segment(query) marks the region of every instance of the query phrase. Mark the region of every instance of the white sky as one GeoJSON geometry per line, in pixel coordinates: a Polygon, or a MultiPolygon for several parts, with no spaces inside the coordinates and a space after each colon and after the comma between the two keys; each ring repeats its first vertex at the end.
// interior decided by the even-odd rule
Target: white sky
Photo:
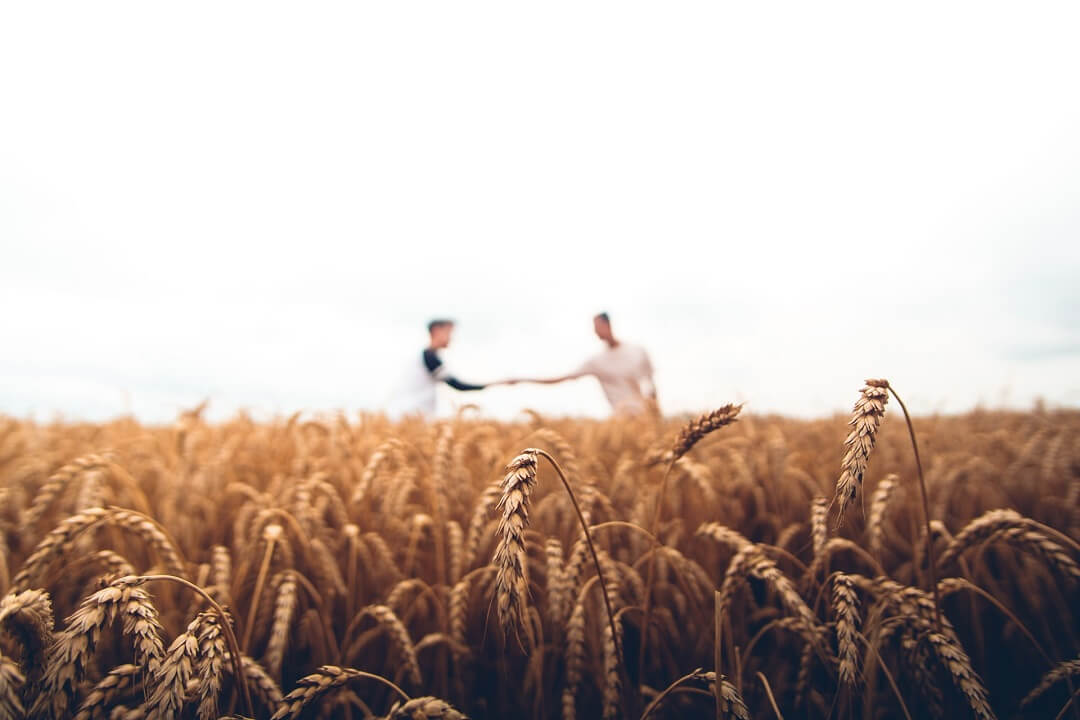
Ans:
{"type": "MultiPolygon", "coordinates": [[[[739,398],[755,410],[814,415],[849,408],[865,376],[888,376],[917,412],[964,410],[974,405],[1080,404],[1080,47],[1075,3],[590,3],[158,3],[3,2],[0,12],[0,413],[99,419],[128,411],[157,422],[210,396],[214,413],[376,408],[425,342],[424,323],[432,315],[451,315],[460,323],[447,362],[464,380],[565,372],[598,348],[589,317],[610,310],[618,334],[650,349],[665,410],[703,409],[739,398]]],[[[606,410],[598,386],[587,380],[555,388],[522,386],[447,397],[507,417],[522,409],[598,415],[606,410]]]]}

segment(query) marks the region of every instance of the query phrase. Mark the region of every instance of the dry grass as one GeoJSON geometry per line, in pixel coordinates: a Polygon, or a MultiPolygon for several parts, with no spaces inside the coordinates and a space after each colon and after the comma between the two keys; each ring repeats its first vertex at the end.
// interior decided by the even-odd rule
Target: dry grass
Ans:
{"type": "Polygon", "coordinates": [[[393,424],[375,416],[210,424],[191,411],[169,427],[144,427],[126,419],[101,425],[0,421],[0,653],[0,717],[74,718],[365,717],[414,718],[741,718],[787,718],[1056,717],[1077,689],[1080,634],[1080,412],[985,413],[916,419],[931,517],[924,518],[912,445],[903,422],[882,422],[888,387],[868,380],[851,417],[803,421],[748,415],[729,405],[695,419],[548,420],[534,413],[518,424],[463,419],[393,424]],[[176,582],[150,582],[166,574],[194,584],[234,616],[176,582]],[[846,521],[838,527],[827,520],[830,494],[846,521]],[[864,491],[867,514],[849,510],[864,491]]]}

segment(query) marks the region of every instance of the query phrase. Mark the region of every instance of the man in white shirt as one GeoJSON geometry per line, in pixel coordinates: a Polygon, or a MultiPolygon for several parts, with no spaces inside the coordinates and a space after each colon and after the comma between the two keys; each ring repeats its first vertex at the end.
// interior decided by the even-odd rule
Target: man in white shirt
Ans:
{"type": "Polygon", "coordinates": [[[501,384],[509,384],[514,381],[502,381],[485,384],[474,384],[462,382],[449,372],[437,352],[449,346],[454,326],[453,321],[446,319],[435,319],[428,324],[429,346],[417,355],[398,384],[389,408],[390,415],[396,417],[412,414],[431,416],[435,414],[436,406],[436,388],[439,383],[444,383],[459,391],[474,391],[501,384]]]}
{"type": "Polygon", "coordinates": [[[613,334],[610,319],[607,313],[601,313],[593,317],[594,332],[607,346],[604,350],[589,358],[575,371],[566,375],[552,378],[522,380],[518,382],[532,382],[546,384],[554,384],[590,375],[597,378],[605,395],[616,414],[638,414],[646,411],[650,401],[655,402],[657,397],[651,362],[645,350],[639,346],[619,341],[613,334]]]}

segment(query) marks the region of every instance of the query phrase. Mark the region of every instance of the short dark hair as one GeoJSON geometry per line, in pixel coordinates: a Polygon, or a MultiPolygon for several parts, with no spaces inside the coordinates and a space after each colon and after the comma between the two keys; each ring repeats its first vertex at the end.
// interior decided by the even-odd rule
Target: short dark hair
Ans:
{"type": "Polygon", "coordinates": [[[610,318],[608,312],[600,312],[595,315],[593,319],[599,319],[606,323],[610,325],[610,318]]]}
{"type": "Polygon", "coordinates": [[[447,326],[452,326],[455,324],[453,320],[445,318],[438,318],[430,321],[427,326],[429,334],[437,328],[447,326]]]}

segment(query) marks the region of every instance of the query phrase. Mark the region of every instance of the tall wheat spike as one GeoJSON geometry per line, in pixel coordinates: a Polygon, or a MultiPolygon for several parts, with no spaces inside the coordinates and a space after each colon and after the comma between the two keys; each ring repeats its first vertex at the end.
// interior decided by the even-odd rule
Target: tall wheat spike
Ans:
{"type": "Polygon", "coordinates": [[[525,626],[524,618],[528,592],[526,580],[526,559],[524,534],[529,522],[528,503],[532,490],[536,483],[537,465],[537,455],[529,450],[514,458],[507,467],[503,485],[502,496],[497,506],[501,512],[498,531],[499,543],[494,556],[494,563],[497,568],[496,583],[496,605],[500,626],[507,641],[513,638],[521,644],[521,633],[525,626]]]}
{"type": "Polygon", "coordinates": [[[837,481],[834,500],[839,501],[837,524],[841,523],[847,506],[854,500],[862,486],[863,479],[888,399],[888,381],[880,379],[868,379],[854,407],[849,425],[853,427],[845,441],[846,451],[841,463],[841,473],[837,481]]]}

